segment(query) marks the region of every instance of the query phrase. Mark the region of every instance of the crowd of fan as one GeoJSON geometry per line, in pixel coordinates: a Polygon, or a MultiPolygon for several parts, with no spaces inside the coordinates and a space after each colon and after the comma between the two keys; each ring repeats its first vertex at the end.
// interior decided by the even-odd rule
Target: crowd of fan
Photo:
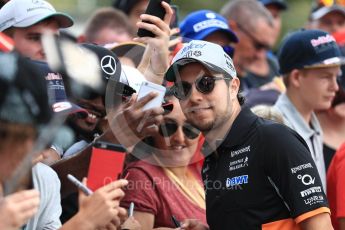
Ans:
{"type": "Polygon", "coordinates": [[[176,24],[178,10],[162,0],[161,5],[165,12],[163,19],[144,13],[150,0],[115,0],[112,6],[93,10],[80,37],[74,37],[65,29],[73,26],[74,21],[69,15],[59,12],[46,0],[0,0],[0,229],[187,229],[191,230],[220,229],[328,229],[345,230],[345,186],[341,179],[345,174],[345,78],[343,65],[345,61],[345,4],[340,1],[314,1],[307,23],[299,29],[286,34],[276,53],[272,50],[280,37],[282,22],[281,14],[290,9],[284,0],[229,0],[219,12],[204,9],[192,12],[176,24]],[[67,180],[67,175],[71,174],[87,185],[87,177],[94,144],[100,141],[115,144],[121,144],[127,151],[121,179],[105,184],[88,196],[67,180]],[[170,104],[172,108],[160,107],[145,110],[144,106],[158,95],[153,92],[138,100],[138,93],[143,82],[147,81],[167,87],[164,102],[170,104]],[[137,37],[137,29],[145,29],[153,33],[153,37],[137,37]],[[232,198],[225,199],[224,187],[232,190],[227,192],[232,198]],[[256,173],[243,171],[257,165],[256,173]],[[133,216],[127,213],[133,202],[134,208],[133,216]],[[236,161],[229,159],[238,155],[244,156],[236,161]],[[245,187],[250,185],[257,186],[250,191],[245,187]],[[209,178],[216,178],[209,188],[209,178]],[[241,185],[238,191],[232,185],[241,185]],[[221,189],[216,187],[219,179],[221,189]],[[223,204],[216,199],[224,199],[223,204]]]}

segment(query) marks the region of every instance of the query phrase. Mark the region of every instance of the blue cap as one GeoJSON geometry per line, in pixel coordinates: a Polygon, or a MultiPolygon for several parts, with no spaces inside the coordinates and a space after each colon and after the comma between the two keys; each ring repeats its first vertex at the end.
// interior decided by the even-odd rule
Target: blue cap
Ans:
{"type": "Polygon", "coordinates": [[[333,36],[332,36],[326,32],[319,30],[299,30],[288,35],[283,41],[278,53],[278,58],[280,66],[280,73],[285,74],[290,72],[294,69],[317,68],[335,66],[344,64],[344,59],[341,55],[340,50],[333,36]]]}
{"type": "Polygon", "coordinates": [[[273,4],[271,5],[275,5],[281,10],[287,10],[288,7],[286,2],[283,0],[257,0],[260,2],[265,6],[269,5],[273,4]]]}
{"type": "Polygon", "coordinates": [[[218,14],[212,11],[208,10],[200,10],[187,15],[185,19],[181,22],[180,27],[180,33],[183,38],[188,38],[192,40],[202,40],[213,32],[220,31],[224,32],[232,42],[238,42],[238,39],[235,33],[232,31],[230,29],[225,18],[218,14]]]}
{"type": "Polygon", "coordinates": [[[43,78],[40,76],[39,71],[28,59],[20,56],[14,52],[6,54],[0,52],[0,120],[20,124],[31,124],[37,126],[37,127],[48,123],[52,116],[52,111],[48,101],[48,96],[46,84],[43,78]]]}
{"type": "Polygon", "coordinates": [[[88,116],[88,112],[84,109],[75,104],[70,102],[67,97],[63,80],[63,77],[58,73],[51,70],[47,63],[35,60],[30,60],[32,64],[38,69],[40,77],[46,80],[46,84],[48,92],[48,100],[50,105],[51,105],[54,112],[60,114],[65,115],[74,114],[78,114],[84,117],[88,116]]]}

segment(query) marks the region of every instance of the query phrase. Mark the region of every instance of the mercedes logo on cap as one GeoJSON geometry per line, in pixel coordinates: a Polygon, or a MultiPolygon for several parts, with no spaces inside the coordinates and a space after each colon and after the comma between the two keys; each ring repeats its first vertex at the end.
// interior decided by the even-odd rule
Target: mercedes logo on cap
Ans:
{"type": "Polygon", "coordinates": [[[111,75],[115,74],[116,70],[116,62],[115,58],[109,55],[104,56],[101,60],[101,67],[104,72],[109,75],[111,75]]]}

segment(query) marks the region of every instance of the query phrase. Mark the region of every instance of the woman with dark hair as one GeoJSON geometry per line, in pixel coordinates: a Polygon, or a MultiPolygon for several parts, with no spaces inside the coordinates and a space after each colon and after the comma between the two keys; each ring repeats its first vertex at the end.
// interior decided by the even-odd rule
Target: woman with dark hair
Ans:
{"type": "Polygon", "coordinates": [[[198,146],[200,135],[200,131],[188,124],[177,99],[170,95],[168,98],[174,106],[172,112],[164,116],[164,121],[159,126],[159,131],[149,139],[135,148],[133,155],[141,159],[127,164],[124,175],[128,174],[129,185],[125,189],[125,196],[121,203],[122,207],[129,207],[130,203],[134,201],[135,207],[134,216],[140,223],[143,230],[147,229],[176,228],[172,219],[172,215],[178,220],[183,220],[187,218],[200,219],[206,225],[205,208],[205,196],[202,184],[200,173],[195,166],[195,154],[198,153],[198,146]]]}

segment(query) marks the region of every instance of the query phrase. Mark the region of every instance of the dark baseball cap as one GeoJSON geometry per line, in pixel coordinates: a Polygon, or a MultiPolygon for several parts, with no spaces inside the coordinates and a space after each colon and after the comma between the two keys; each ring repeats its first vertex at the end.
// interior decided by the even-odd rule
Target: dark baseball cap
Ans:
{"type": "Polygon", "coordinates": [[[341,54],[340,50],[333,36],[332,36],[326,32],[319,30],[299,30],[288,35],[283,41],[278,52],[278,57],[280,68],[280,72],[283,74],[289,73],[294,69],[315,68],[319,68],[333,66],[338,66],[344,64],[344,59],[341,54]]]}
{"type": "Polygon", "coordinates": [[[46,62],[31,60],[32,65],[36,66],[39,72],[39,75],[41,78],[46,80],[46,82],[48,93],[48,97],[49,103],[52,107],[52,108],[55,113],[63,115],[78,114],[83,117],[87,117],[88,113],[85,109],[82,108],[68,100],[63,79],[63,77],[60,73],[52,71],[46,62]]]}
{"type": "Polygon", "coordinates": [[[0,52],[0,119],[3,121],[22,124],[32,124],[38,126],[48,123],[52,116],[52,110],[48,102],[48,96],[47,92],[46,81],[40,76],[39,71],[29,60],[13,52],[6,54],[0,52]]]}
{"type": "Polygon", "coordinates": [[[84,86],[85,90],[89,92],[88,96],[89,97],[84,99],[91,99],[100,96],[104,96],[106,92],[106,88],[109,79],[112,79],[116,81],[119,81],[121,74],[121,64],[117,56],[111,51],[101,46],[93,44],[83,43],[81,47],[88,50],[92,52],[97,55],[98,61],[98,66],[101,73],[100,75],[101,77],[100,81],[102,82],[102,85],[97,91],[87,86],[84,86]]]}
{"type": "Polygon", "coordinates": [[[105,82],[109,79],[115,79],[113,78],[119,79],[121,74],[121,65],[119,60],[115,53],[101,46],[93,44],[83,43],[81,46],[92,51],[92,52],[96,54],[99,60],[99,66],[101,70],[103,78],[102,80],[106,81],[105,82]]]}
{"type": "Polygon", "coordinates": [[[260,2],[265,6],[270,5],[275,5],[281,10],[287,10],[288,6],[286,2],[283,0],[257,0],[260,2]]]}

